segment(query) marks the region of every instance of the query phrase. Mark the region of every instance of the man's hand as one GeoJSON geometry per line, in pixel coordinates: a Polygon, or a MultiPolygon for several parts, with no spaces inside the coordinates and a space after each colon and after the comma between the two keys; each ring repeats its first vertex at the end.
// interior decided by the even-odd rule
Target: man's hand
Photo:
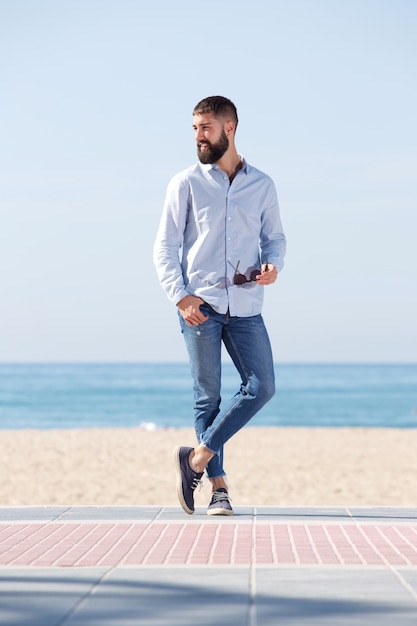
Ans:
{"type": "Polygon", "coordinates": [[[199,306],[205,302],[201,298],[194,296],[190,295],[185,297],[176,304],[184,320],[188,326],[197,326],[203,323],[208,320],[208,317],[203,314],[200,310],[199,306]]]}
{"type": "Polygon", "coordinates": [[[262,264],[261,274],[256,277],[256,281],[261,285],[269,285],[275,282],[278,276],[278,272],[275,266],[270,263],[262,264]]]}

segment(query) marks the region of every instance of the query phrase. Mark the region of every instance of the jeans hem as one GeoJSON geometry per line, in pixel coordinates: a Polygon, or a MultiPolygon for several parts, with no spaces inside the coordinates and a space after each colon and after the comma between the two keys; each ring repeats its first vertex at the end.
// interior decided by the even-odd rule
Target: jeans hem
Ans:
{"type": "Polygon", "coordinates": [[[225,471],[224,473],[214,476],[209,476],[207,473],[207,477],[209,480],[213,480],[219,478],[223,478],[227,475],[225,471]]]}

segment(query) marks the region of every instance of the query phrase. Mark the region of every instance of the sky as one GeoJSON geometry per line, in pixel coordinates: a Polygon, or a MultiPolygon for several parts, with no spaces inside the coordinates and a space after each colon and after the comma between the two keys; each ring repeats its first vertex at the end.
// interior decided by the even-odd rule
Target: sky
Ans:
{"type": "Polygon", "coordinates": [[[417,362],[417,80],[417,3],[413,0],[225,0],[220,3],[197,3],[185,0],[0,0],[0,362],[171,362],[187,360],[175,309],[160,288],[152,262],[152,249],[169,178],[197,160],[192,124],[192,107],[205,96],[221,94],[233,100],[239,112],[236,148],[250,162],[275,180],[288,247],[285,267],[276,284],[265,289],[264,314],[276,362],[417,362]]]}

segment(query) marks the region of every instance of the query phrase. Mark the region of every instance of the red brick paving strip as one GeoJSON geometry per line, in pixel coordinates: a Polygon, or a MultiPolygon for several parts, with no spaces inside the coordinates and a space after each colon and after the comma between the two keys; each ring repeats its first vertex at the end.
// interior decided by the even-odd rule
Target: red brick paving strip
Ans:
{"type": "Polygon", "coordinates": [[[57,566],[61,567],[163,565],[248,565],[252,563],[260,565],[370,565],[417,566],[417,528],[412,526],[315,524],[240,524],[156,523],[103,522],[91,523],[19,523],[0,526],[0,566],[57,566]]]}

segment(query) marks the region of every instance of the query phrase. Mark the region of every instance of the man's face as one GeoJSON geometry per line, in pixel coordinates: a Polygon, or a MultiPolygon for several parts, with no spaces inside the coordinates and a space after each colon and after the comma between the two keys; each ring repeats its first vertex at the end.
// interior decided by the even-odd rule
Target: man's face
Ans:
{"type": "Polygon", "coordinates": [[[229,142],[224,129],[224,124],[211,113],[194,115],[194,120],[193,127],[195,131],[195,136],[197,144],[197,151],[200,162],[206,164],[210,164],[218,162],[226,152],[229,146],[229,142]]]}

